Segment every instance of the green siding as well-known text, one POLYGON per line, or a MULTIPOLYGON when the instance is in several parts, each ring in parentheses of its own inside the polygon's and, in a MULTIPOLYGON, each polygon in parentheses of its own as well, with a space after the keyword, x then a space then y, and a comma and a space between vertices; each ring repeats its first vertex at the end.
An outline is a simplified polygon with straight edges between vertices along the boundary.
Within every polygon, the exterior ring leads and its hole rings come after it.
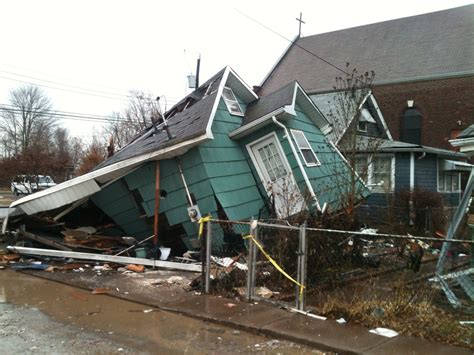
POLYGON ((235 220, 247 219, 253 216, 257 216, 260 209, 264 203, 256 187, 257 183, 253 175, 245 152, 245 148, 240 143, 229 138, 228 134, 232 131, 241 126, 242 117, 229 114, 224 102, 220 101, 212 127, 212 131, 215 139, 202 144, 199 148, 199 152, 203 161, 210 184, 217 199, 230 219, 237 219, 235 220))
MULTIPOLYGON (((125 233, 140 239, 144 238, 152 234, 152 227, 142 218, 141 213, 129 189, 129 185, 125 183, 125 179, 120 179, 97 193, 92 197, 92 201, 107 215, 119 226, 122 228, 125 233)), ((130 181, 132 181, 136 178, 131 177, 130 181)))

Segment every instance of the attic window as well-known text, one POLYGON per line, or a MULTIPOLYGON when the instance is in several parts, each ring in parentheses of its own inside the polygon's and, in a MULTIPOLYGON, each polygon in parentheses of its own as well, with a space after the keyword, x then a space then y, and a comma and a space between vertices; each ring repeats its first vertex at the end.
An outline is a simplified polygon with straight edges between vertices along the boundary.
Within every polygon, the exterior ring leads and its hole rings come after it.
POLYGON ((290 130, 296 143, 305 162, 306 166, 310 167, 315 166, 319 166, 320 163, 308 141, 303 132, 295 130, 290 130))
POLYGON ((360 132, 367 132, 367 121, 359 121, 358 124, 357 130, 360 132))
POLYGON ((242 116, 244 115, 238 102, 232 90, 233 89, 227 88, 229 87, 224 87, 223 92, 223 97, 227 107, 230 113, 234 115, 238 115, 242 116))

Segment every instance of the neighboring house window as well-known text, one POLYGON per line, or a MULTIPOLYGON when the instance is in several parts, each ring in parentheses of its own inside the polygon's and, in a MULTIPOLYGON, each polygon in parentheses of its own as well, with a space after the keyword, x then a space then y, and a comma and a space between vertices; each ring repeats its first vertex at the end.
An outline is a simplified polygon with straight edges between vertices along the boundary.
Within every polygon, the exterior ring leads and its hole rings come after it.
POLYGON ((373 117, 370 112, 367 108, 363 108, 360 113, 360 116, 358 122, 358 128, 357 126, 358 131, 363 132, 367 132, 367 129, 368 123, 376 123, 375 119, 373 117))
POLYGON ((359 121, 358 124, 358 128, 356 129, 360 132, 367 132, 367 122, 365 121, 359 121))
POLYGON ((308 141, 303 132, 295 130, 291 130, 294 139, 305 162, 306 166, 310 167, 313 166, 319 166, 320 163, 308 141))
POLYGON ((408 108, 404 113, 401 119, 400 132, 400 140, 407 143, 417 144, 421 144, 421 126, 422 116, 420 112, 414 108, 408 108))
POLYGON ((443 192, 459 192, 460 190, 460 174, 456 172, 448 171, 444 171, 440 169, 438 172, 438 191, 443 192))
POLYGON ((383 156, 365 156, 357 157, 355 161, 355 170, 359 176, 373 191, 378 192, 392 191, 394 186, 394 157, 385 155, 383 156))
POLYGON ((374 157, 371 164, 372 168, 371 180, 371 184, 376 186, 376 187, 385 191, 391 190, 392 182, 392 157, 387 157, 377 156, 379 157, 374 157))
POLYGON ((229 87, 224 87, 223 92, 223 97, 227 107, 230 113, 235 115, 239 115, 243 116, 243 112, 232 90, 233 89, 227 88, 229 87))

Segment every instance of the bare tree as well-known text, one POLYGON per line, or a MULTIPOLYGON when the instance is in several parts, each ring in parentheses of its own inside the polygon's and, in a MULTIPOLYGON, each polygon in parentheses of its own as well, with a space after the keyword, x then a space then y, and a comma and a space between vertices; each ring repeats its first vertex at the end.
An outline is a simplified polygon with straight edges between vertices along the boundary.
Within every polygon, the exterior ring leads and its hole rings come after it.
POLYGON ((116 149, 120 149, 128 143, 148 127, 159 121, 161 116, 158 104, 158 101, 152 98, 150 94, 146 94, 141 91, 131 91, 130 94, 131 98, 127 107, 122 113, 116 112, 113 113, 114 120, 105 128, 105 132, 113 138, 114 145, 116 149))
POLYGON ((340 206, 345 215, 348 229, 356 227, 356 208, 361 199, 366 195, 367 191, 362 181, 366 181, 373 154, 380 146, 381 142, 379 138, 360 135, 359 123, 364 112, 363 104, 370 93, 375 75, 374 71, 361 74, 355 69, 350 70, 348 62, 346 67, 348 71, 346 77, 337 77, 334 89, 337 93, 332 104, 333 109, 329 115, 333 125, 332 141, 341 150, 352 170, 348 172, 345 167, 341 170, 340 166, 335 167, 334 175, 338 180, 340 206))
POLYGON ((9 105, 0 109, 0 131, 3 135, 2 139, 5 151, 11 156, 16 156, 25 152, 28 148, 34 144, 38 144, 51 137, 52 128, 56 125, 56 119, 50 115, 52 105, 50 100, 44 92, 40 88, 30 85, 15 89, 10 92, 9 105))

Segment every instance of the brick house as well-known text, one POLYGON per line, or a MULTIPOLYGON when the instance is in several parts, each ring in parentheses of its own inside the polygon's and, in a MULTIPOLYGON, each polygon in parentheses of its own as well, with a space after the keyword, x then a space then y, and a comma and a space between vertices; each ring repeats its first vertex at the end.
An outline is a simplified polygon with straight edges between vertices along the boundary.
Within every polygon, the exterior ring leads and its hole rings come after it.
POLYGON ((474 122, 474 4, 456 8, 305 37, 297 38, 287 49, 262 82, 258 92, 260 96, 273 91, 296 79, 310 95, 334 91, 336 76, 345 76, 341 72, 320 60, 316 55, 345 70, 347 62, 361 73, 373 70, 375 74, 373 91, 394 140, 446 149, 454 149, 448 142, 474 122))

